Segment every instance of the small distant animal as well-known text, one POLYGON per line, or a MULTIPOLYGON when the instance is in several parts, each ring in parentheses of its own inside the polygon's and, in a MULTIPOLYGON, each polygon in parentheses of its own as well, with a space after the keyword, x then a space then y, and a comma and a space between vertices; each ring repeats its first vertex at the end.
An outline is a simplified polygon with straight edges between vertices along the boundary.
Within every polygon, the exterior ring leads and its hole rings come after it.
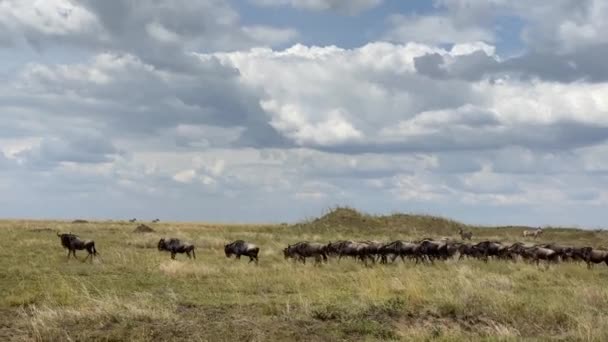
POLYGON ((459 229, 459 233, 460 235, 462 240, 471 240, 473 233, 470 231, 466 232, 461 228, 459 229))
POLYGON ((131 223, 133 223, 137 221, 136 218, 133 218, 128 221, 131 223))
POLYGON ((196 259, 195 249, 194 245, 181 242, 178 238, 170 238, 169 240, 165 240, 165 238, 161 238, 158 243, 158 251, 167 251, 171 253, 171 259, 175 259, 175 255, 178 253, 182 254, 185 253, 187 254, 188 258, 192 258, 196 259))
POLYGON ((533 236, 531 237, 536 238, 541 235, 542 235, 543 231, 543 229, 539 227, 535 230, 527 230, 523 232, 523 237, 533 236))
POLYGON ((87 250, 88 254, 86 258, 82 261, 86 261, 90 257, 92 262, 93 257, 97 256, 98 254, 96 250, 94 240, 81 240, 77 235, 70 233, 57 234, 57 236, 60 237, 61 243, 64 248, 68 250, 67 258, 70 259, 70 254, 77 259, 76 254, 75 255, 76 250, 87 250))
POLYGON ((152 220, 153 223, 158 223, 160 221, 157 217, 156 219, 152 220))
POLYGON ((251 243, 248 243, 242 240, 238 240, 226 245, 224 249, 226 257, 229 258, 233 255, 235 255, 237 260, 240 259, 241 255, 249 256, 249 262, 255 261, 256 265, 258 263, 259 259, 258 260, 259 247, 251 243))

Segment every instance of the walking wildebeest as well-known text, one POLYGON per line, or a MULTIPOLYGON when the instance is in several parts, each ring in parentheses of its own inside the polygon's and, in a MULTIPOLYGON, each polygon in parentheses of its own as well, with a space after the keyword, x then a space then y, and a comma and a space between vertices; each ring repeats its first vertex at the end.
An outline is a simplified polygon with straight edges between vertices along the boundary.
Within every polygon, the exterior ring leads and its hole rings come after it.
POLYGON ((253 244, 246 242, 242 240, 238 240, 226 245, 224 249, 226 257, 230 258, 232 255, 236 255, 236 259, 240 259, 241 255, 248 256, 250 258, 249 262, 255 261, 257 265, 258 259, 259 247, 253 244))
POLYGON ((591 269, 594 264, 605 262, 608 266, 608 251, 594 249, 590 247, 583 247, 581 249, 588 268, 591 269))
POLYGON ((542 235, 543 231, 544 230, 540 227, 535 230, 527 230, 523 232, 523 237, 533 236, 531 237, 536 238, 541 235, 542 235))
POLYGON ((471 240, 473 235, 472 231, 466 232, 461 228, 459 228, 459 235, 460 235, 462 240, 471 240))
POLYGON ((77 260, 76 253, 75 255, 76 250, 82 250, 86 249, 88 253, 87 257, 82 261, 86 261, 90 256, 92 260, 98 254, 96 250, 94 240, 80 240, 78 236, 74 234, 70 233, 65 233, 61 234, 57 233, 57 236, 60 237, 62 246, 68 250, 67 258, 69 259, 71 253, 77 260))
POLYGON ((379 249, 378 254, 380 255, 382 263, 387 263, 388 259, 388 255, 392 255, 391 262, 395 261, 397 257, 401 258, 404 263, 405 261, 405 256, 416 259, 417 264, 420 259, 421 255, 419 252, 419 244, 400 240, 397 240, 386 244, 379 249))
POLYGON ((307 257, 314 257, 316 263, 321 263, 321 261, 327 261, 326 245, 314 242, 309 242, 305 241, 303 242, 299 242, 293 245, 289 245, 283 250, 285 259, 289 258, 293 258, 298 260, 305 264, 307 257))
POLYGON ((158 251, 169 251, 171 254, 171 259, 175 259, 175 255, 178 253, 187 253, 188 258, 192 258, 196 259, 195 249, 194 245, 190 244, 186 244, 175 238, 172 238, 167 241, 163 238, 161 238, 158 243, 158 251))

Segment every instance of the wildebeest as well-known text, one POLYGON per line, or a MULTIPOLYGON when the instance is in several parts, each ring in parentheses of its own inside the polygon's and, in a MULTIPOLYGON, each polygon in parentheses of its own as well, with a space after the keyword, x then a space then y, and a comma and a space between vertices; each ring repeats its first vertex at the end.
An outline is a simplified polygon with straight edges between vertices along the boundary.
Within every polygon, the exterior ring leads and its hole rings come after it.
POLYGON ((338 251, 339 259, 345 256, 349 256, 360 260, 365 263, 368 257, 368 251, 369 243, 365 242, 346 241, 339 246, 338 251))
POLYGON ((581 249, 585 260, 589 269, 595 264, 605 262, 608 266, 608 251, 594 249, 590 247, 583 247, 581 249))
POLYGON ((226 245, 224 249, 226 257, 230 258, 232 255, 236 255, 236 259, 240 259, 241 255, 248 256, 250 258, 249 262, 255 261, 257 265, 258 259, 259 247, 253 244, 246 242, 242 240, 238 240, 226 245))
POLYGON ((293 245, 289 245, 283 250, 285 258, 293 258, 302 262, 305 263, 307 257, 314 257, 316 263, 320 263, 322 261, 327 261, 326 245, 314 242, 309 242, 305 241, 303 242, 299 242, 293 245))
POLYGON ((459 235, 460 235, 462 240, 471 240, 473 235, 474 234, 470 231, 466 232, 461 228, 459 228, 459 235))
POLYGON ((483 241, 473 246, 478 250, 478 251, 481 258, 486 262, 488 261, 488 257, 493 256, 497 257, 500 256, 506 247, 499 242, 493 241, 483 241))
POLYGON ((543 231, 544 230, 540 227, 535 230, 527 230, 523 231, 523 237, 533 236, 531 237, 536 238, 541 235, 542 235, 543 231))
POLYGON ((137 219, 135 218, 133 218, 128 221, 131 223, 133 223, 137 221, 137 219))
POLYGON ((394 262, 398 256, 405 262, 405 257, 415 258, 417 263, 420 259, 421 255, 419 251, 419 244, 400 240, 397 240, 386 244, 379 249, 378 253, 380 256, 382 263, 386 263, 389 255, 393 255, 391 261, 394 262))
POLYGON ((178 253, 187 253, 188 258, 192 258, 196 259, 195 249, 194 245, 181 242, 178 238, 172 238, 167 241, 165 238, 161 238, 158 243, 158 251, 169 251, 171 254, 171 259, 175 259, 175 255, 178 253))
POLYGON ((547 248, 552 250, 556 252, 558 257, 563 261, 565 261, 569 260, 573 258, 573 254, 574 248, 572 247, 564 246, 553 243, 548 243, 550 244, 542 244, 537 247, 547 248))
POLYGON ((94 240, 80 240, 78 236, 74 234, 70 233, 65 233, 61 234, 57 233, 57 236, 60 237, 61 243, 64 248, 68 250, 67 258, 69 259, 71 253, 74 258, 77 258, 75 254, 76 250, 87 250, 88 254, 86 258, 82 261, 86 261, 89 257, 93 258, 98 254, 96 250, 94 240))
POLYGON ((153 223, 158 223, 160 221, 157 217, 156 219, 152 220, 153 223))

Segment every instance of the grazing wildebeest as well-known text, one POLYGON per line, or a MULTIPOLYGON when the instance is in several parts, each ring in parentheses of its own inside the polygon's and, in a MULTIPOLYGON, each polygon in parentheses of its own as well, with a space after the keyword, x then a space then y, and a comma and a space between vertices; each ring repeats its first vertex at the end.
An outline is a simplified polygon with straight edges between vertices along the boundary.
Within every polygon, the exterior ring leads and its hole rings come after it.
POLYGON ((136 222, 136 218, 133 218, 128 221, 131 223, 132 223, 136 222))
POLYGON ((474 234, 470 231, 466 232, 461 228, 459 228, 459 235, 460 235, 462 240, 471 240, 473 235, 474 234))
POLYGON ((541 235, 542 235, 543 231, 544 230, 540 227, 535 230, 527 230, 523 232, 523 237, 533 236, 531 237, 536 238, 541 235))
POLYGON ((258 259, 259 247, 253 244, 246 242, 242 240, 238 240, 226 245, 224 249, 226 257, 230 258, 232 255, 236 255, 236 259, 240 259, 241 255, 248 256, 250 258, 249 262, 255 261, 257 265, 258 259))
POLYGON ((78 236, 74 234, 70 233, 65 233, 61 234, 57 233, 57 236, 60 237, 62 246, 68 250, 67 258, 69 259, 71 253, 74 258, 77 258, 75 254, 76 250, 87 250, 88 254, 86 258, 82 261, 86 261, 90 256, 92 260, 98 254, 96 250, 94 240, 80 240, 78 236))
POLYGON ((583 247, 581 249, 588 268, 591 269, 594 264, 605 262, 608 266, 608 251, 594 249, 590 247, 583 247))
POLYGON ((160 221, 157 217, 156 219, 152 220, 153 223, 158 223, 160 221))
POLYGON ((314 242, 309 242, 305 241, 303 242, 299 242, 293 245, 289 245, 283 250, 285 258, 293 258, 298 260, 305 264, 307 257, 314 257, 317 264, 323 261, 327 261, 326 245, 314 242))
POLYGON ((158 243, 158 251, 169 251, 171 254, 171 259, 175 259, 175 255, 178 253, 187 253, 188 258, 192 258, 196 259, 195 249, 194 245, 181 242, 180 239, 172 238, 167 241, 165 238, 161 238, 158 243))

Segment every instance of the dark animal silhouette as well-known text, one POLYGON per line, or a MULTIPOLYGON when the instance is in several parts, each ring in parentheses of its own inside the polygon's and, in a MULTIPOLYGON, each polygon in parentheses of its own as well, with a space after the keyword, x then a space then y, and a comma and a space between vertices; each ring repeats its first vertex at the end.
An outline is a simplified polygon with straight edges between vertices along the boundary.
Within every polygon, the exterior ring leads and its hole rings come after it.
POLYGON ((158 251, 167 251, 171 253, 171 259, 175 259, 175 255, 178 253, 182 254, 183 253, 187 254, 188 258, 192 258, 196 259, 195 249, 194 245, 181 242, 179 239, 173 238, 166 240, 163 238, 161 238, 158 243, 158 251))
POLYGON ((128 221, 131 223, 133 223, 137 221, 137 219, 135 218, 133 218, 128 221))
POLYGON ((583 247, 581 249, 588 268, 591 269, 594 264, 605 262, 608 266, 608 251, 594 249, 590 247, 583 247))
POLYGON ((305 264, 307 257, 314 257, 317 264, 321 263, 321 261, 327 261, 327 257, 326 246, 322 244, 313 242, 305 242, 300 242, 293 245, 289 245, 283 250, 285 258, 294 258, 294 260, 298 260, 305 264))
POLYGON ((77 259, 76 254, 75 255, 76 250, 87 250, 88 253, 87 257, 82 261, 86 261, 90 257, 92 262, 93 257, 97 256, 98 254, 93 240, 81 240, 77 235, 70 233, 65 233, 61 234, 57 233, 57 236, 60 237, 61 243, 64 248, 68 250, 67 257, 69 260, 70 254, 77 259))
POLYGON ((154 223, 157 223, 161 221, 157 218, 151 221, 154 223))
POLYGON ((224 249, 226 257, 230 258, 233 255, 235 255, 237 260, 243 255, 247 256, 250 258, 249 262, 255 261, 256 265, 258 263, 259 259, 258 260, 259 247, 253 244, 246 242, 242 240, 237 240, 227 245, 226 244, 224 249))

